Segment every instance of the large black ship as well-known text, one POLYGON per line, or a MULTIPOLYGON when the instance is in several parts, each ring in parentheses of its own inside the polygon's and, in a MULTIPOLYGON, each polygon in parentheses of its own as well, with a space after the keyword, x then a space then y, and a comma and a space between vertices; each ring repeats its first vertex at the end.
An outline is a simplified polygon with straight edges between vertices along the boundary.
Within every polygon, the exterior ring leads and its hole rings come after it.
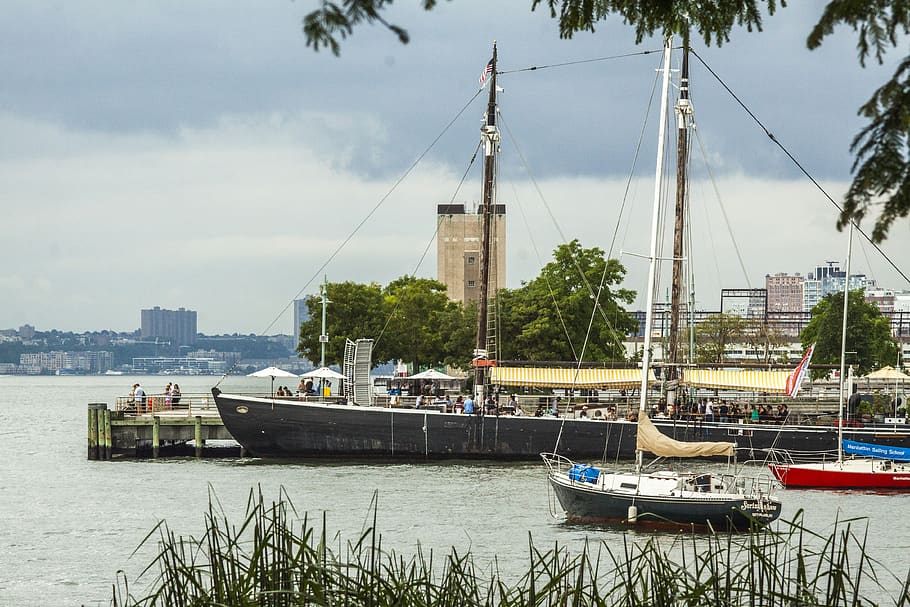
MULTIPOLYGON (((415 460, 467 459, 510 460, 538 460, 541 452, 551 452, 576 460, 632 459, 635 455, 637 423, 627 421, 599 421, 594 419, 445 413, 437 410, 338 404, 334 402, 228 394, 214 388, 213 393, 222 420, 229 432, 251 455, 262 457, 403 459, 415 460)), ((735 443, 738 460, 763 459, 766 450, 773 448, 791 451, 836 451, 839 431, 835 425, 793 425, 705 422, 688 419, 656 419, 652 422, 665 435, 680 441, 726 441, 735 443)), ((904 425, 880 425, 842 429, 844 439, 910 448, 910 433, 904 425)))

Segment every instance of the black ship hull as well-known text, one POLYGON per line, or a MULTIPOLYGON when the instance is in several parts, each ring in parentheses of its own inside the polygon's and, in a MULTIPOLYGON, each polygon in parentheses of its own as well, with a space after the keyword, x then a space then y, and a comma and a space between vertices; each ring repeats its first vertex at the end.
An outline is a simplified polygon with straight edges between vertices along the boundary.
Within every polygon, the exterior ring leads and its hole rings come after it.
MULTIPOLYGON (((568 418, 453 414, 430 410, 355 406, 313 401, 223 394, 216 388, 213 392, 222 421, 235 440, 253 456, 263 457, 313 458, 428 459, 537 460, 541 452, 552 452, 575 460, 632 459, 635 453, 637 424, 625 421, 600 421, 568 418)), ((837 427, 715 423, 654 419, 653 423, 663 434, 680 441, 730 441, 736 444, 739 459, 762 459, 765 451, 772 448, 793 451, 828 451, 837 449, 837 427)), ((910 447, 910 427, 889 426, 874 428, 844 428, 844 438, 877 444, 910 447)))

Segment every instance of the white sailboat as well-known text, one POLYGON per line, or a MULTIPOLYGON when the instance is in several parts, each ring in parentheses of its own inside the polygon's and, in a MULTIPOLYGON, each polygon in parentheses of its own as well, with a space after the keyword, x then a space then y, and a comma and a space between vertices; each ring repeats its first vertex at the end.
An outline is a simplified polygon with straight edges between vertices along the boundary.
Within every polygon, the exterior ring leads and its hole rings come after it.
MULTIPOLYGON (((770 479, 747 479, 730 474, 688 473, 673 471, 645 472, 642 454, 649 452, 660 457, 689 457, 734 456, 734 444, 727 442, 683 442, 674 440, 660 433, 647 417, 647 402, 659 229, 659 213, 662 179, 665 120, 660 119, 649 259, 648 283, 640 397, 636 445, 636 462, 634 470, 608 470, 575 462, 565 457, 550 453, 541 454, 548 469, 548 479, 568 520, 576 522, 597 522, 624 521, 632 523, 644 522, 658 524, 708 526, 715 528, 747 529, 753 524, 768 524, 780 515, 781 501, 771 494, 773 487, 770 479)), ((668 39, 664 49, 661 112, 667 108, 672 40, 668 39)))

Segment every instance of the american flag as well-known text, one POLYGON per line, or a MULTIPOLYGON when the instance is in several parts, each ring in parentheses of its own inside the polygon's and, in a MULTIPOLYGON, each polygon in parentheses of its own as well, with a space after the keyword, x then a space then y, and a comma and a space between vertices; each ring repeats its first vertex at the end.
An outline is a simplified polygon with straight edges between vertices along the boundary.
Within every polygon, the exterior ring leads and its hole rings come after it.
POLYGON ((482 86, 493 71, 493 59, 491 59, 486 66, 482 72, 479 78, 479 82, 482 86))

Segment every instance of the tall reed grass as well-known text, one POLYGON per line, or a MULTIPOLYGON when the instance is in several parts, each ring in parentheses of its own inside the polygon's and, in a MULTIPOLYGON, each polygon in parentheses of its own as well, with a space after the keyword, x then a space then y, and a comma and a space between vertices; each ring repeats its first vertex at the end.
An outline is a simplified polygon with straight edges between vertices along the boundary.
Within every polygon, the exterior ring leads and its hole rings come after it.
POLYGON ((512 582, 502 578, 495 562, 481 572, 470 554, 459 554, 454 548, 440 561, 420 549, 410 558, 383 549, 381 535, 376 532, 376 506, 372 508, 372 525, 356 538, 330 547, 324 514, 316 526, 306 514, 301 517, 284 493, 269 503, 258 490, 250 493, 244 518, 236 526, 228 520, 214 497, 210 498, 202 538, 177 537, 163 521, 142 542, 157 542, 157 554, 139 578, 148 580, 142 596, 134 596, 124 576, 114 584, 112 603, 115 607, 291 606, 374 607, 462 607, 485 606, 513 607, 652 606, 852 606, 881 604, 910 605, 910 575, 900 579, 867 555, 865 531, 856 533, 857 520, 837 521, 829 535, 816 534, 800 524, 801 514, 772 528, 741 535, 723 533, 667 535, 624 534, 620 547, 591 541, 576 555, 561 547, 539 551, 529 536, 527 572, 512 582))

